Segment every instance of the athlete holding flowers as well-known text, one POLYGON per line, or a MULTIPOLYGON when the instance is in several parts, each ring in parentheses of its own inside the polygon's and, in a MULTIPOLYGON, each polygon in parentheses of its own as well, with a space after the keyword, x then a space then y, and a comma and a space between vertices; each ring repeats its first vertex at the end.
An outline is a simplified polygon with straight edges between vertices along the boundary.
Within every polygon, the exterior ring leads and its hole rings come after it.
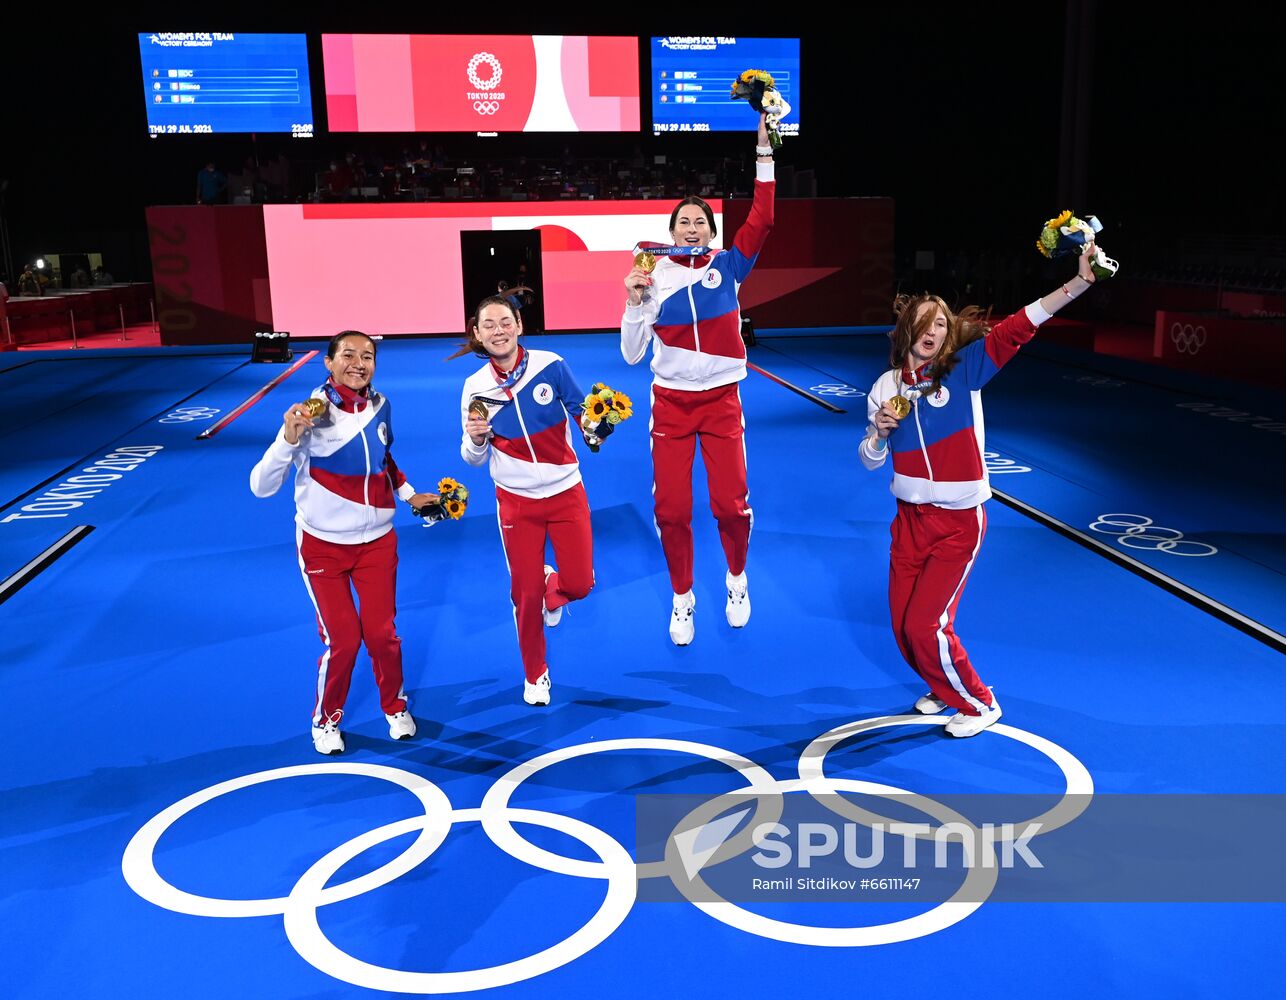
POLYGON ((496 490, 502 544, 511 575, 511 597, 525 677, 523 698, 531 706, 549 705, 551 681, 546 658, 544 627, 559 624, 565 604, 586 597, 594 583, 590 513, 573 444, 572 422, 580 429, 585 396, 563 358, 551 351, 523 349, 519 341, 523 331, 520 314, 506 298, 494 295, 481 301, 471 321, 469 338, 455 357, 470 351, 488 361, 466 380, 461 398, 462 458, 473 466, 488 462, 496 490), (558 569, 544 563, 547 542, 552 544, 558 569))
POLYGON ((251 491, 260 498, 277 493, 293 466, 296 534, 300 572, 313 604, 324 651, 319 661, 312 729, 315 750, 326 755, 342 753, 346 748, 340 727, 358 649, 364 642, 370 656, 391 739, 408 739, 417 733, 403 686, 401 639, 394 624, 398 540, 392 526, 396 498, 420 508, 433 496, 416 492, 394 462, 390 449, 393 439, 392 409, 386 397, 371 388, 376 362, 376 343, 363 332, 349 330, 330 340, 325 363, 330 378, 305 402, 290 405, 278 434, 250 475, 251 491))
POLYGON ((649 248, 656 264, 643 253, 623 281, 629 294, 621 326, 621 351, 627 363, 638 364, 651 344, 653 381, 651 412, 655 518, 674 594, 668 628, 675 645, 688 645, 694 637, 692 474, 696 445, 700 443, 714 513, 726 559, 727 621, 734 627, 743 627, 750 618, 746 561, 753 518, 748 495, 743 413, 738 384, 746 375, 746 353, 740 330, 739 289, 755 264, 773 224, 775 177, 771 146, 763 112, 759 117, 756 174, 751 211, 728 251, 708 248, 717 231, 713 211, 700 197, 686 197, 672 212, 669 232, 676 246, 649 248))
POLYGON ((1080 251, 1077 275, 1052 292, 991 327, 975 306, 954 313, 937 295, 901 296, 895 305, 897 320, 891 333, 890 369, 875 382, 868 397, 869 432, 858 449, 862 463, 871 471, 882 467, 891 452, 897 512, 891 528, 889 599, 893 631, 901 654, 931 689, 913 707, 924 715, 938 714, 950 707, 958 710, 944 728, 953 737, 975 736, 1001 718, 1000 704, 979 677, 954 629, 954 617, 965 585, 985 535, 987 520, 983 505, 991 495, 983 453, 985 449, 981 389, 1034 336, 1039 326, 1095 284, 1097 255, 1092 231, 1080 251))

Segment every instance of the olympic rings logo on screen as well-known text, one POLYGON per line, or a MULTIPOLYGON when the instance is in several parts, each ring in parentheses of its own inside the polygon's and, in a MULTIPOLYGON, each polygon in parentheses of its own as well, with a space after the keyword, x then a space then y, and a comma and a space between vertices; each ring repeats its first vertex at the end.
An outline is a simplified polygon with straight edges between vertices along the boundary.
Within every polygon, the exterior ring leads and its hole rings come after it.
POLYGON ((501 105, 496 101, 475 101, 473 104, 474 110, 478 113, 484 115, 495 115, 498 111, 501 105))
POLYGON ((863 391, 843 383, 824 383, 812 386, 809 391, 819 395, 830 395, 842 397, 861 397, 867 394, 863 391))
POLYGON ((491 91, 497 88, 502 78, 502 66, 497 57, 490 53, 484 51, 475 54, 470 60, 467 67, 467 74, 470 82, 478 91, 491 91), (491 76, 485 79, 481 78, 476 71, 481 64, 485 64, 490 68, 491 76))
POLYGON ((1125 547, 1140 550, 1162 552, 1176 556, 1205 557, 1217 554, 1219 550, 1211 544, 1185 539, 1183 532, 1172 528, 1155 525, 1150 517, 1130 513, 1099 514, 1098 520, 1089 525, 1090 529, 1097 532, 1117 536, 1118 543, 1125 547))
MULTIPOLYGON (((894 727, 944 725, 948 717, 913 715, 875 717, 839 726, 816 738, 800 754, 797 779, 776 780, 760 765, 732 751, 702 743, 664 738, 626 738, 571 745, 518 764, 494 782, 477 808, 457 808, 434 782, 396 767, 355 762, 298 765, 249 774, 205 788, 160 811, 133 836, 122 857, 122 874, 133 891, 151 903, 178 913, 211 917, 283 916, 286 936, 299 955, 320 971, 352 986, 397 993, 438 994, 498 988, 549 973, 590 952, 618 929, 634 907, 640 878, 667 877, 701 912, 735 929, 770 940, 821 947, 863 947, 912 940, 949 928, 975 912, 993 891, 999 873, 995 863, 972 867, 954 896, 922 913, 882 924, 843 927, 802 924, 770 918, 728 901, 708 902, 713 893, 698 875, 687 878, 674 836, 666 843, 665 860, 637 865, 625 847, 602 829, 555 812, 511 806, 510 799, 524 782, 550 767, 569 760, 614 751, 660 751, 687 754, 725 765, 746 781, 746 787, 727 795, 779 795, 797 792, 820 795, 843 791, 882 796, 911 796, 914 806, 944 823, 969 822, 942 803, 890 785, 825 775, 826 756, 840 743, 868 731, 894 727), (412 972, 373 965, 344 952, 326 936, 319 923, 317 908, 371 892, 414 870, 434 854, 457 823, 477 822, 495 845, 517 860, 551 873, 606 882, 603 902, 585 925, 560 942, 532 955, 488 968, 448 972, 412 972), (303 873, 286 896, 254 899, 207 897, 177 888, 158 872, 155 854, 160 838, 182 817, 212 800, 241 789, 295 776, 357 775, 387 781, 408 791, 420 802, 423 814, 372 829, 331 850, 303 873), (373 870, 345 881, 331 882, 348 863, 375 846, 409 834, 417 835, 401 854, 373 870), (552 829, 581 842, 598 860, 558 855, 523 838, 514 824, 552 829)), ((1043 738, 1004 724, 995 724, 983 738, 1009 738, 1045 756, 1061 772, 1066 791, 1056 805, 1027 823, 1046 833, 1071 823, 1087 808, 1094 793, 1093 778, 1071 752, 1043 738)), ((724 795, 708 800, 698 811, 717 812, 724 795)), ((721 847, 743 850, 737 834, 721 847)))
POLYGON ((194 407, 178 407, 157 421, 164 424, 185 423, 211 419, 222 411, 216 408, 192 406, 194 407))
POLYGON ((1184 324, 1177 322, 1172 325, 1170 333, 1170 338, 1180 353, 1194 355, 1207 343, 1207 332, 1205 327, 1201 325, 1184 324))

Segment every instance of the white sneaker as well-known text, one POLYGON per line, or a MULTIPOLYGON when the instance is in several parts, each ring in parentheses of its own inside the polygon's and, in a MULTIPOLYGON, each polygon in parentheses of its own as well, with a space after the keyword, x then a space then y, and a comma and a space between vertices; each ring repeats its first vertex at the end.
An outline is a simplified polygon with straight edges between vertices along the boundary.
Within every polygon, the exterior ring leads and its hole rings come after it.
POLYGON ((945 702, 938 699, 930 692, 919 698, 914 704, 915 711, 921 714, 928 715, 934 715, 942 713, 948 706, 945 702))
POLYGON ((524 681, 523 699, 529 706, 548 706, 550 702, 551 683, 549 673, 547 669, 535 682, 524 681))
MULTIPOLYGON (((559 607, 551 611, 542 604, 542 613, 544 625, 549 628, 555 627, 560 623, 563 612, 563 607, 559 607)), ((551 566, 545 564, 544 569, 544 576, 547 587, 549 578, 556 570, 551 566)))
POLYGON ((694 623, 693 618, 695 606, 695 598, 691 590, 684 594, 676 594, 673 598, 672 614, 669 626, 669 635, 675 645, 682 646, 688 645, 694 638, 694 623))
POLYGON ((342 754, 345 750, 345 744, 341 733, 338 727, 343 712, 336 711, 321 727, 312 726, 312 735, 315 749, 318 753, 329 755, 342 754))
POLYGON ((735 628, 740 628, 746 625, 750 617, 751 607, 748 595, 748 583, 745 571, 738 576, 734 576, 729 571, 726 575, 727 598, 726 609, 726 615, 729 625, 735 628))
POLYGON ((1002 715, 1002 711, 993 693, 993 702, 989 710, 977 716, 959 713, 951 718, 944 727, 948 734, 955 737, 971 737, 976 735, 997 722, 1002 715))
POLYGON ((404 711, 391 715, 386 714, 386 719, 388 723, 390 739, 398 740, 404 740, 415 736, 417 731, 416 723, 408 711, 404 711))

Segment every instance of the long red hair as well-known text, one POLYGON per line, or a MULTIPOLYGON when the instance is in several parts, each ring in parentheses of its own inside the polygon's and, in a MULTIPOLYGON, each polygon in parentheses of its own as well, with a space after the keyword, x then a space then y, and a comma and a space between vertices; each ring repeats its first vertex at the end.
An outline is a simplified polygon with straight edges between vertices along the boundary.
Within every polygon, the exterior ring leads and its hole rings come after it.
POLYGON ((932 363, 933 393, 940 389, 942 380, 954 367, 958 360, 956 353, 968 344, 985 336, 990 330, 990 309, 984 312, 980 307, 969 305, 954 313, 941 297, 925 293, 915 296, 899 294, 892 305, 897 320, 890 334, 890 366, 899 370, 906 366, 912 347, 931 327, 939 311, 944 316, 947 326, 947 335, 932 363), (931 307, 920 311, 925 304, 931 307))

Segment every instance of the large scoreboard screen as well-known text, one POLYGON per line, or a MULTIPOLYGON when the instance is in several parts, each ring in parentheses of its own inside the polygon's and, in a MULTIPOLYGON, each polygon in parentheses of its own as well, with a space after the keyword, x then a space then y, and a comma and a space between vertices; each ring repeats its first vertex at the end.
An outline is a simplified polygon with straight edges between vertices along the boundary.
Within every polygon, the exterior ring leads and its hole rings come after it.
POLYGON ((779 128, 782 135, 798 135, 800 118, 800 43, 798 38, 756 38, 717 36, 655 36, 651 38, 650 88, 654 134, 685 132, 743 131, 753 129, 755 121, 745 102, 730 99, 731 85, 746 69, 765 70, 773 76, 776 88, 792 109, 779 128))
POLYGON ((637 132, 640 127, 637 37, 601 36, 325 34, 321 38, 329 131, 335 132, 637 132))
POLYGON ((305 34, 255 34, 220 32, 158 32, 138 34, 149 134, 284 133, 311 138, 314 130, 306 38, 305 34))

